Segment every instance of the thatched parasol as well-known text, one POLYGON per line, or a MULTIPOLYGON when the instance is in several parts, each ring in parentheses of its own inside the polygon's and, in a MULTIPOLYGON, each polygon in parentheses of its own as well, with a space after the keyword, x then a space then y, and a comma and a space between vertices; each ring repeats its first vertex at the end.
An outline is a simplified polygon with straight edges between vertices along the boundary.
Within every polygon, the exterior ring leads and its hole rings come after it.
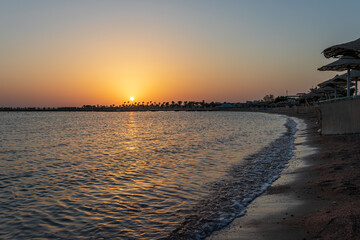
POLYGON ((360 59, 348 56, 344 56, 334 62, 318 68, 319 71, 343 71, 347 70, 347 95, 349 98, 350 94, 350 88, 351 82, 350 75, 351 77, 350 70, 351 69, 360 70, 360 59))
POLYGON ((330 79, 325 81, 318 84, 319 87, 323 87, 327 86, 334 87, 345 87, 347 82, 347 76, 343 76, 344 74, 340 75, 337 75, 334 77, 330 79))
POLYGON ((334 62, 331 63, 326 65, 319 68, 317 69, 320 71, 344 71, 350 69, 360 70, 360 59, 348 56, 344 56, 334 62))
POLYGON ((349 42, 332 46, 324 50, 323 53, 326 58, 335 57, 341 56, 341 55, 345 56, 360 57, 360 37, 359 39, 349 42))
POLYGON ((326 87, 321 87, 317 89, 317 93, 325 93, 334 92, 335 89, 334 88, 329 86, 324 86, 326 87))
POLYGON ((318 93, 322 93, 329 97, 330 99, 330 94, 333 93, 335 94, 335 99, 336 97, 336 87, 324 86, 326 87, 322 87, 318 88, 316 92, 318 93))
POLYGON ((311 92, 306 94, 303 96, 307 99, 310 99, 319 98, 323 96, 321 93, 315 92, 311 92))

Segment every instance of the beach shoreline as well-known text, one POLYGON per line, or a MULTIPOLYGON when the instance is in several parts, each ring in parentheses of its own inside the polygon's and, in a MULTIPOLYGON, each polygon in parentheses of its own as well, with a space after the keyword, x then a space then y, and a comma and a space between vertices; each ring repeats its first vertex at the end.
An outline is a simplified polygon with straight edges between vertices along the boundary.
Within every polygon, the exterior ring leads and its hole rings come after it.
POLYGON ((316 113, 298 113, 290 109, 286 110, 282 109, 280 111, 272 110, 271 113, 282 114, 300 119, 304 122, 305 126, 298 134, 298 138, 305 138, 307 140, 296 143, 295 154, 288 167, 266 192, 253 201, 248 207, 246 216, 235 219, 230 225, 212 234, 207 240, 242 239, 359 239, 360 233, 360 211, 355 208, 360 204, 360 166, 359 159, 360 149, 355 148, 360 145, 360 135, 322 136, 318 133, 319 127, 316 113))

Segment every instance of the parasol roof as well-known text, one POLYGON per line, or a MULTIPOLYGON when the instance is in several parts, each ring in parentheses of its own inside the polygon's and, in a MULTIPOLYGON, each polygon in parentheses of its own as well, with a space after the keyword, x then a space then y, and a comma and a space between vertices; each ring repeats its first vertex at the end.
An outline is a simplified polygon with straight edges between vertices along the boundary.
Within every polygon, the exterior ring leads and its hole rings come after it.
MULTIPOLYGON (((352 70, 350 73, 351 80, 360 80, 360 70, 352 70)), ((343 78, 347 79, 347 73, 345 73, 343 74, 338 77, 343 78)))
POLYGON ((318 84, 319 87, 332 86, 332 87, 336 86, 345 87, 347 83, 347 75, 343 74, 341 75, 337 75, 334 77, 330 79, 325 81, 318 84))
POLYGON ((331 63, 326 65, 319 68, 317 69, 320 71, 344 71, 348 69, 348 68, 353 69, 360 70, 360 59, 348 56, 344 56, 334 62, 331 63))
POLYGON ((334 88, 329 86, 324 86, 326 87, 319 87, 321 88, 317 89, 317 93, 324 93, 333 92, 336 90, 334 88))
POLYGON ((333 57, 337 57, 343 55, 345 56, 360 57, 360 37, 359 39, 349 42, 332 46, 327 48, 323 51, 324 56, 327 58, 333 57))

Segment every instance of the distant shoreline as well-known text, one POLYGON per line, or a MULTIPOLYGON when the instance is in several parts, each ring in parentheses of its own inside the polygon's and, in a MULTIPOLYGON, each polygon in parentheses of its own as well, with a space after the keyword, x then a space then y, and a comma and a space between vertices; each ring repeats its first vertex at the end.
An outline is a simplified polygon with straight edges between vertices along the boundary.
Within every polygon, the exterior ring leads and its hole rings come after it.
POLYGON ((52 111, 67 111, 72 112, 76 111, 81 112, 131 112, 154 111, 225 111, 257 111, 282 108, 304 108, 303 104, 295 104, 291 102, 262 101, 247 101, 242 103, 216 102, 210 102, 210 103, 203 101, 199 102, 191 101, 179 101, 177 102, 173 101, 171 102, 146 102, 148 103, 143 102, 127 103, 116 105, 115 104, 109 105, 84 105, 80 107, 72 106, 50 107, 14 107, 4 106, 0 107, 0 111, 52 111))
POLYGON ((106 109, 90 110, 78 108, 74 109, 63 108, 51 109, 29 109, 25 108, 19 109, 14 109, 0 108, 0 112, 177 112, 182 111, 180 112, 207 111, 242 111, 246 112, 253 111, 257 112, 260 111, 266 111, 266 109, 262 109, 242 108, 194 108, 172 109, 126 109, 120 110, 106 109))
POLYGON ((287 107, 219 107, 209 107, 203 108, 199 107, 187 108, 183 107, 179 108, 154 108, 140 109, 118 108, 100 108, 90 109, 79 107, 65 107, 51 108, 29 107, 22 108, 18 107, 0 107, 0 112, 152 112, 189 111, 232 111, 255 112, 282 113, 286 112, 287 113, 291 112, 298 113, 307 113, 313 111, 308 107, 295 107, 297 106, 291 108, 287 107))
POLYGON ((0 112, 155 112, 166 111, 164 112, 171 111, 251 111, 251 109, 245 108, 181 108, 177 109, 171 108, 149 109, 99 109, 93 110, 78 108, 57 108, 53 109, 31 108, 0 108, 0 112))

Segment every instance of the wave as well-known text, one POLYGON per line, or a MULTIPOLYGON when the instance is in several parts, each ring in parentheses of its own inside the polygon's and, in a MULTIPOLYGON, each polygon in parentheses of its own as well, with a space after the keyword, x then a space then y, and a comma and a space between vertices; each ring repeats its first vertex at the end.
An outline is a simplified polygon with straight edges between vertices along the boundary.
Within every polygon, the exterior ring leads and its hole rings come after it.
POLYGON ((160 239, 202 239, 208 236, 213 232, 222 228, 230 223, 236 218, 245 215, 246 211, 246 206, 265 191, 276 179, 278 179, 282 170, 294 154, 294 148, 295 134, 297 130, 295 121, 288 117, 285 124, 286 130, 283 135, 258 152, 247 157, 238 165, 234 165, 229 171, 227 177, 211 185, 211 194, 205 199, 201 200, 183 220, 177 228, 166 237, 160 239))

